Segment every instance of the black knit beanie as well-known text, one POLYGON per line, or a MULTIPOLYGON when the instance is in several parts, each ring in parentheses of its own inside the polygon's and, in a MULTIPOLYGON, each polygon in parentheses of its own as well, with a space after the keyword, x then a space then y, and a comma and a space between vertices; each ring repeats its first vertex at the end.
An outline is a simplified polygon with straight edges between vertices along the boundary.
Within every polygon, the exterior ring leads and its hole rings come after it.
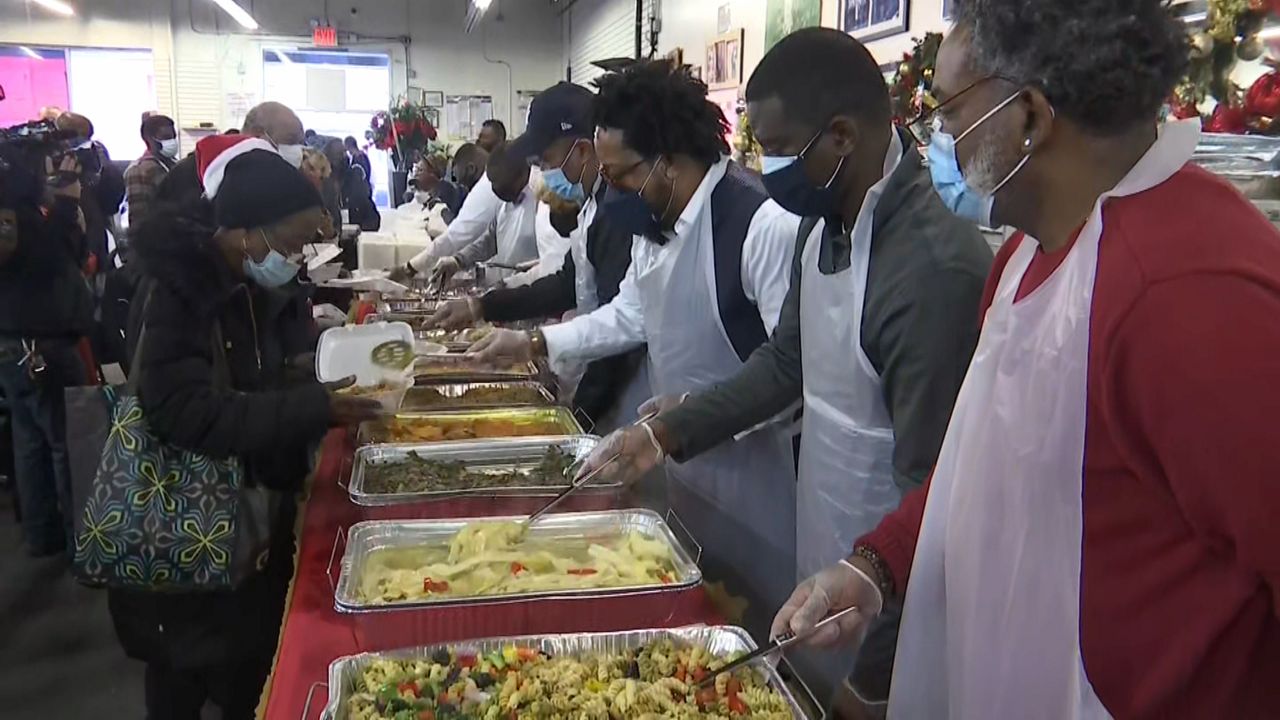
POLYGON ((228 228, 253 228, 271 225, 295 213, 310 208, 324 206, 320 194, 307 178, 279 155, 265 150, 253 150, 229 162, 214 201, 215 219, 220 226, 228 228))

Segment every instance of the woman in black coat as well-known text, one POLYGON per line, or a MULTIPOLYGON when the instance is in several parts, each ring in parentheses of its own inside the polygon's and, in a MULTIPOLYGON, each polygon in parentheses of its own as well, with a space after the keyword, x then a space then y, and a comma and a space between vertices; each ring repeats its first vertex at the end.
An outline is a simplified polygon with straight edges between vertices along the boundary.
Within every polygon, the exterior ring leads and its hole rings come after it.
POLYGON ((316 336, 308 306, 294 279, 303 245, 315 237, 323 215, 320 196, 303 175, 271 150, 255 148, 228 162, 213 202, 201 198, 181 207, 160 206, 139 229, 134 246, 145 276, 133 305, 129 340, 132 354, 145 327, 145 340, 132 372, 141 372, 139 396, 150 429, 165 442, 218 457, 240 456, 249 482, 270 488, 277 508, 266 565, 233 591, 173 594, 112 590, 109 605, 125 653, 146 663, 146 702, 150 720, 197 720, 206 700, 222 707, 224 718, 251 718, 275 648, 288 580, 292 572, 294 496, 308 471, 310 451, 330 427, 374 418, 377 403, 336 394, 310 377, 299 377, 296 359, 314 352, 316 336), (220 332, 225 366, 214 358, 215 329, 220 332))

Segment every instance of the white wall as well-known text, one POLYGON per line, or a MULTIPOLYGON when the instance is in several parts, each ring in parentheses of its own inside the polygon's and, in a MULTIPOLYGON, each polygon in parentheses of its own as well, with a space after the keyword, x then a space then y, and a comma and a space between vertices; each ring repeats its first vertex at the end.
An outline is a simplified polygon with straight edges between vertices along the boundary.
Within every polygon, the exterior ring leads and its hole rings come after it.
MULTIPOLYGON (((58 17, 22 0, 6 0, 0 7, 0 42, 31 45, 150 48, 157 67, 157 109, 174 116, 183 127, 211 121, 218 129, 240 124, 245 103, 259 102, 262 92, 262 46, 310 46, 309 19, 323 17, 324 0, 240 0, 252 10, 262 29, 257 34, 246 34, 208 0, 72 0, 81 14, 72 18, 58 17)), ((468 35, 464 31, 467 0, 330 0, 330 18, 341 34, 354 32, 364 36, 386 36, 351 46, 362 50, 388 52, 392 59, 392 97, 403 93, 408 84, 449 94, 485 94, 493 96, 495 116, 510 124, 515 91, 543 89, 562 77, 560 25, 557 15, 543 0, 495 0, 481 28, 468 35), (411 39, 407 66, 404 47, 396 38, 407 34, 411 39)))
MULTIPOLYGON (((696 65, 702 64, 707 42, 717 34, 718 13, 721 6, 728 4, 730 9, 730 28, 744 28, 744 83, 763 55, 767 0, 662 0, 662 29, 658 52, 664 54, 679 46, 684 49, 686 62, 696 65)), ((950 25, 942 19, 941 0, 913 0, 909 6, 908 31, 867 43, 867 47, 880 64, 897 62, 914 44, 912 39, 933 31, 944 32, 950 25)), ((837 27, 840 0, 822 0, 822 25, 829 27, 837 27)))

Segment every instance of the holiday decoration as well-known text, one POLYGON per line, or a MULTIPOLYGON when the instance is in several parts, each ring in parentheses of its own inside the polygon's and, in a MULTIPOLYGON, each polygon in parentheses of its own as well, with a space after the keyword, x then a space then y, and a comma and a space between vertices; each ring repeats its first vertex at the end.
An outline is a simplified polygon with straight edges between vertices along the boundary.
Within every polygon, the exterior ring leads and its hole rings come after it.
POLYGON ((376 148, 391 152, 394 167, 399 170, 409 170, 423 155, 428 154, 439 135, 431 118, 435 113, 434 109, 413 103, 406 99, 401 99, 391 106, 389 110, 376 113, 372 119, 366 136, 376 148))
POLYGON ((918 116, 921 112, 932 108, 935 104, 930 93, 938 49, 942 41, 942 35, 938 33, 928 33, 921 39, 916 39, 911 54, 905 54, 890 85, 890 101, 894 119, 897 124, 905 124, 918 116))
POLYGON ((1204 123, 1203 128, 1206 132, 1240 134, 1244 133, 1248 130, 1247 115, 1243 107, 1232 106, 1227 103, 1219 103, 1212 114, 1204 123))
POLYGON ((1215 132, 1272 132, 1273 121, 1278 115, 1270 105, 1273 80, 1249 90, 1254 101, 1242 97, 1241 89, 1229 79, 1237 60, 1254 61, 1263 57, 1266 48, 1258 35, 1267 16, 1280 12, 1280 0, 1209 0, 1205 30, 1191 34, 1189 41, 1189 66, 1187 75, 1177 88, 1169 103, 1174 117, 1196 117, 1196 107, 1211 98, 1218 103, 1213 115, 1205 121, 1205 130, 1215 132))
POLYGON ((738 120, 737 125, 737 130, 733 138, 733 147, 736 152, 735 160, 744 166, 757 171, 761 169, 760 158, 763 154, 763 150, 754 135, 746 109, 746 102, 740 96, 735 107, 738 120))

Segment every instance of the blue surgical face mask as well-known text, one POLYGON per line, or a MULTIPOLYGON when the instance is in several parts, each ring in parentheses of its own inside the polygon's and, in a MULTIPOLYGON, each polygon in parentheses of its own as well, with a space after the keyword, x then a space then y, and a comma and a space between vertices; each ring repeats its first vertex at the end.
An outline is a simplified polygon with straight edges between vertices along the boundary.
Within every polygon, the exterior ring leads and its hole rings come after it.
POLYGON ((260 263, 252 259, 247 252, 242 266, 246 276, 262 287, 275 288, 285 285, 296 276, 300 269, 300 264, 290 260, 272 247, 264 230, 260 230, 264 241, 269 249, 267 256, 260 263))
POLYGON ((956 215, 986 227, 993 227, 992 212, 995 196, 1023 167, 1030 158, 1028 153, 989 193, 973 188, 967 181, 960 166, 956 149, 957 144, 988 119, 1009 105, 1021 93, 1014 93, 980 118, 957 137, 941 130, 940 120, 936 120, 927 151, 929 170, 935 190, 946 206, 956 215))
POLYGON ((803 161, 807 153, 825 132, 825 128, 817 132, 797 156, 762 156, 763 183, 770 197, 788 212, 805 217, 827 217, 835 214, 837 210, 836 195, 834 185, 845 163, 845 157, 841 157, 837 166, 825 184, 819 187, 814 187, 805 174, 803 161))
POLYGON ((585 164, 577 182, 570 181, 563 170, 565 164, 571 156, 578 143, 584 140, 579 139, 574 142, 565 158, 559 166, 553 169, 544 171, 542 177, 546 187, 561 198, 580 205, 586 201, 586 194, 582 184, 582 177, 585 173, 585 164))
POLYGON ((669 211, 674 198, 674 191, 670 194, 665 208, 660 216, 655 217, 650 207, 643 198, 643 193, 659 164, 655 162, 638 192, 633 193, 620 190, 610 184, 601 206, 609 218, 627 232, 660 241, 662 237, 661 220, 669 211))

